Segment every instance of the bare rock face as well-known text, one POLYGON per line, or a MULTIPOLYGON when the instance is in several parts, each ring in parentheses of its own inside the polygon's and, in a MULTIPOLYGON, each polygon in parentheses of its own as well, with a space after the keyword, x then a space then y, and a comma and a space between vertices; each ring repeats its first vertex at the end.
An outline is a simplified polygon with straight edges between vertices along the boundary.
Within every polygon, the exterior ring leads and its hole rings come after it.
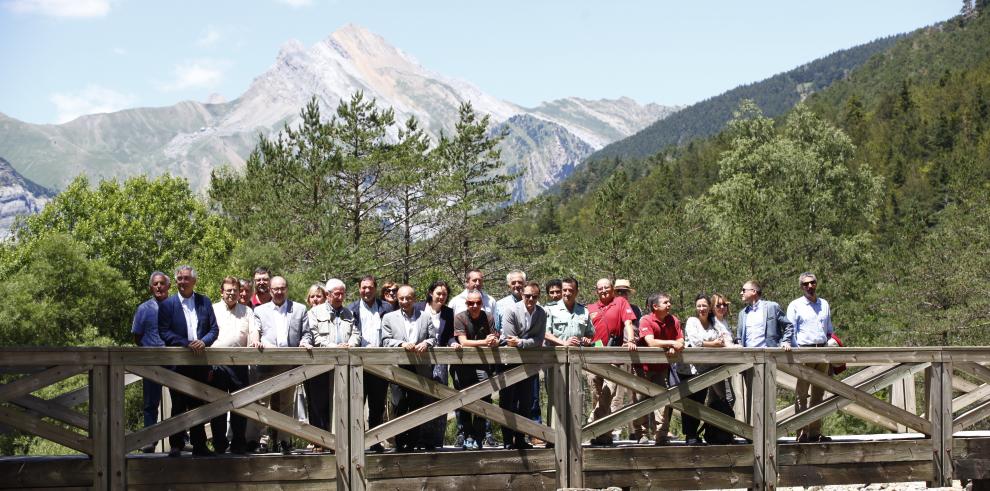
POLYGON ((0 157, 0 239, 8 238, 10 229, 17 217, 33 214, 40 211, 53 195, 51 191, 25 179, 16 172, 9 162, 0 157))
POLYGON ((0 114, 0 153, 12 161, 26 178, 55 189, 62 188, 81 172, 95 180, 146 174, 155 176, 166 172, 187 178, 194 189, 203 190, 209 183, 210 170, 227 163, 239 169, 256 144, 258 134, 271 135, 298 121, 300 109, 315 95, 323 111, 329 115, 356 91, 395 111, 397 122, 414 115, 433 137, 453 132, 461 102, 471 102, 477 113, 490 116, 494 125, 507 124, 511 132, 503 143, 505 172, 520 171, 530 175, 516 182, 511 194, 518 200, 528 200, 567 176, 585 155, 619 139, 625 138, 679 109, 655 104, 641 105, 628 97, 612 100, 558 99, 530 109, 494 97, 469 82, 434 72, 378 35, 356 25, 346 25, 309 48, 294 40, 284 43, 272 67, 257 77, 241 96, 229 102, 214 94, 205 103, 187 101, 163 108, 136 108, 106 114, 88 115, 60 125, 33 125, 0 114), (541 128, 549 133, 535 138, 522 127, 541 128))

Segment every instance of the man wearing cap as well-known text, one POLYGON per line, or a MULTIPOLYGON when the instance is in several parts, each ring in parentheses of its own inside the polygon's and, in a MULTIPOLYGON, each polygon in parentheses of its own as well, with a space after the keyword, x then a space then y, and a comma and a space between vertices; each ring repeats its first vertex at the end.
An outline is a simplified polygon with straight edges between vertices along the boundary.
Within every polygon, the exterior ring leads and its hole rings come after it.
MULTIPOLYGON (((788 342, 795 347, 824 347, 832 335, 833 329, 829 303, 824 299, 816 296, 817 278, 814 273, 806 272, 799 275, 799 284, 805 294, 789 303, 787 310, 787 317, 793 324, 794 336, 788 342)), ((796 411, 801 412, 821 402, 823 397, 823 389, 799 379, 796 386, 796 411)), ((811 442, 822 442, 831 441, 830 437, 821 435, 821 420, 817 420, 798 430, 797 439, 798 443, 811 442)), ((805 365, 828 376, 829 363, 812 363, 805 365)))
MULTIPOLYGON (((609 278, 601 278, 596 284, 596 290, 599 300, 587 308, 595 331, 592 342, 595 346, 624 346, 631 351, 636 351, 634 327, 633 322, 637 317, 626 299, 615 294, 612 282, 609 278)), ((592 398, 594 406, 591 421, 598 420, 608 415, 617 384, 595 374, 588 374, 588 382, 592 390, 592 398)), ((591 440, 593 445, 613 445, 613 436, 610 432, 591 440)))
MULTIPOLYGON (((636 291, 632 289, 630 280, 626 279, 616 279, 614 286, 615 296, 625 298, 635 314, 636 318, 633 322, 635 337, 633 341, 638 341, 638 330, 640 318, 642 317, 642 310, 630 300, 630 295, 636 291)), ((628 426, 630 438, 641 443, 646 443, 648 440, 648 435, 654 432, 654 423, 651 419, 647 418, 646 430, 637 430, 636 421, 628 426)), ((633 394, 630 390, 622 386, 617 386, 615 394, 610 406, 611 412, 616 412, 626 405, 633 394)), ((630 373, 635 373, 631 364, 623 364, 622 369, 630 373)), ((613 439, 619 438, 619 429, 613 431, 613 439)))

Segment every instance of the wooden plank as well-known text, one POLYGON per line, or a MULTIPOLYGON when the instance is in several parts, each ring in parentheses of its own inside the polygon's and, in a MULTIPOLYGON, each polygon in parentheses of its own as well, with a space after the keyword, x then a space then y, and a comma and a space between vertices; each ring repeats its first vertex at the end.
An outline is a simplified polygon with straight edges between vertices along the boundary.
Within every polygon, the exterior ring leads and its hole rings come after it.
POLYGON ((93 481, 94 469, 93 462, 90 458, 80 455, 73 456, 47 457, 5 457, 0 459, 0 489, 23 489, 37 487, 58 487, 91 486, 95 489, 102 489, 93 481))
MULTIPOLYGON (((897 423, 874 412, 853 403, 840 409, 840 411, 889 430, 897 431, 897 423)), ((848 385, 854 385, 887 370, 888 365, 873 365, 843 379, 842 382, 848 385)), ((788 374, 778 371, 777 376, 778 385, 794 390, 796 389, 796 378, 788 374)), ((781 421, 795 414, 795 404, 777 411, 777 420, 781 421)), ((825 390, 824 396, 830 398, 833 394, 825 390)))
POLYGON ((569 357, 567 367, 567 388, 568 394, 566 416, 566 439, 559 444, 566 447, 566 453, 568 461, 567 468, 567 481, 569 486, 573 488, 581 488, 585 486, 584 475, 584 463, 581 434, 583 421, 585 416, 584 400, 585 396, 582 363, 575 357, 569 357))
POLYGON ((568 481, 568 458, 567 453, 568 431, 567 427, 570 408, 568 401, 567 376, 567 364, 559 364, 548 367, 546 371, 548 394, 552 417, 551 426, 554 430, 556 441, 554 452, 556 475, 556 484, 559 489, 571 487, 568 481))
POLYGON ((336 478, 336 459, 331 454, 286 456, 280 455, 253 455, 248 457, 226 454, 208 458, 169 458, 161 454, 135 456, 128 459, 127 478, 128 486, 143 485, 209 484, 208 488, 213 490, 213 484, 226 483, 243 483, 273 481, 331 480, 336 478))
POLYGON ((10 401, 15 404, 41 416, 51 418, 84 430, 89 430, 89 421, 87 416, 57 403, 53 400, 47 400, 34 396, 30 394, 26 394, 10 401))
POLYGON ((496 489, 523 489, 535 491, 541 490, 552 491, 556 489, 553 473, 545 473, 521 474, 492 474, 468 476, 439 476, 433 477, 389 479, 370 481, 368 485, 368 490, 395 490, 399 491, 410 490, 450 490, 455 489, 459 491, 473 490, 486 491, 496 489))
POLYGON ((0 405, 0 423, 10 426, 23 432, 43 438, 83 453, 89 454, 93 453, 93 442, 85 436, 47 422, 40 417, 0 405))
POLYGON ((663 470, 717 468, 722 467, 751 467, 753 463, 752 445, 725 445, 691 446, 672 445, 668 446, 654 446, 650 445, 608 448, 586 448, 585 472, 606 471, 663 470))
POLYGON ((110 484, 109 475, 110 471, 109 454, 110 447, 109 410, 109 368, 105 366, 94 366, 90 372, 88 388, 91 394, 88 398, 90 402, 90 420, 89 436, 93 444, 92 460, 93 464, 91 480, 94 489, 105 490, 109 488, 110 484))
MULTIPOLYGON (((89 387, 82 387, 77 389, 69 391, 50 400, 61 406, 72 408, 90 400, 89 397, 89 387)), ((131 373, 125 373, 125 385, 129 385, 141 381, 142 377, 136 375, 131 373)))
MULTIPOLYGON (((257 403, 251 403, 241 407, 229 409, 253 420, 299 437, 307 441, 329 448, 334 449, 336 445, 334 434, 264 407, 257 403)), ((127 366, 146 377, 167 386, 180 385, 191 392, 199 392, 195 396, 208 401, 228 397, 227 392, 192 380, 161 367, 143 366, 127 366)), ((157 433, 151 433, 157 428, 177 418, 170 419, 126 436, 125 447, 129 449, 138 448, 143 445, 158 440, 157 433)), ((238 395, 241 391, 234 394, 238 395)))
POLYGON ((568 348, 535 348, 521 349, 505 347, 498 348, 465 348, 458 350, 451 348, 434 348, 423 353, 408 352, 400 348, 363 348, 359 350, 351 350, 351 363, 363 365, 434 365, 438 364, 459 365, 473 365, 484 364, 493 365, 516 364, 540 364, 565 363, 568 348))
POLYGON ((985 364, 990 363, 990 349, 984 346, 976 347, 942 347, 941 350, 943 360, 955 363, 966 362, 971 362, 985 364))
MULTIPOLYGON (((209 491, 324 491, 334 487, 334 480, 309 480, 307 481, 273 481, 251 482, 211 483, 208 486, 209 491)), ((138 485, 129 486, 129 490, 134 491, 203 491, 205 485, 201 483, 188 483, 190 484, 167 485, 160 484, 138 485)))
POLYGON ((774 358, 780 364, 840 363, 865 364, 872 365, 881 364, 920 363, 937 361, 941 359, 941 347, 885 348, 879 349, 871 347, 844 347, 842 348, 805 348, 786 351, 779 349, 765 349, 766 356, 774 358))
POLYGON ((964 430, 982 421, 990 416, 990 399, 977 406, 959 415, 952 423, 952 431, 955 432, 964 430))
POLYGON ((22 348, 4 347, 3 352, 3 365, 9 367, 17 367, 22 366, 33 367, 42 366, 49 367, 53 366, 90 365, 104 365, 108 364, 107 348, 70 348, 66 347, 54 348, 22 348))
MULTIPOLYGON (((465 405, 462 409, 481 416, 520 432, 551 442, 555 440, 553 432, 548 426, 536 423, 524 416, 516 414, 492 404, 478 400, 465 405)), ((457 395, 458 391, 429 379, 423 378, 407 370, 392 366, 365 365, 364 369, 368 372, 412 390, 437 398, 444 398, 457 395)))
POLYGON ((753 473, 755 486, 767 489, 775 489, 778 483, 777 452, 776 396, 776 382, 777 362, 775 358, 768 356, 764 364, 754 365, 753 394, 753 444, 754 454, 753 473))
MULTIPOLYGON (((382 442, 403 432, 421 425, 461 407, 490 395, 504 388, 538 374, 541 369, 541 365, 520 365, 506 372, 500 373, 460 391, 455 391, 455 395, 443 398, 385 423, 368 431, 364 437, 369 445, 382 442)), ((369 371, 379 367, 370 366, 369 371)), ((419 380, 428 380, 420 376, 419 380)), ((389 369, 392 373, 396 371, 389 369)))
POLYGON ((18 379, 0 386, 0 402, 6 402, 17 398, 53 384, 70 377, 89 370, 92 366, 84 365, 64 365, 62 366, 55 366, 46 370, 34 374, 26 375, 18 379))
POLYGON ((931 374, 931 422, 932 428, 931 432, 933 456, 932 460, 933 468, 933 475, 932 482, 937 486, 945 487, 952 485, 952 460, 951 456, 953 424, 952 411, 952 391, 951 387, 952 371, 951 363, 933 363, 931 374))
MULTIPOLYGON (((366 462, 364 449, 370 444, 365 443, 364 388, 363 368, 359 365, 346 366, 349 379, 348 398, 349 402, 348 414, 349 420, 349 439, 351 480, 350 482, 352 491, 365 491, 367 478, 365 471, 366 462)), ((342 366, 341 371, 346 369, 342 366)))
POLYGON ((885 462, 851 463, 806 466, 802 465, 780 466, 780 486, 800 486, 853 484, 913 482, 931 480, 933 473, 932 461, 910 461, 908 462, 885 462))
POLYGON ((780 365, 779 369, 782 370, 842 397, 850 399, 870 410, 880 413, 895 421, 926 434, 931 434, 931 423, 923 418, 905 411, 862 391, 858 390, 802 365, 780 365))
POLYGON ((753 363, 762 359, 764 351, 745 348, 722 348, 717 350, 688 348, 679 356, 668 356, 665 350, 660 348, 639 348, 634 352, 629 352, 626 348, 616 347, 595 348, 568 348, 571 355, 575 359, 584 364, 645 364, 650 363, 663 364, 674 362, 720 364, 753 363))
POLYGON ((535 449, 523 452, 512 450, 448 451, 399 454, 395 453, 366 455, 366 472, 369 480, 434 476, 471 476, 493 474, 533 473, 555 470, 554 450, 549 449, 535 449))
POLYGON ((619 487, 637 489, 725 489, 753 487, 752 480, 752 467, 741 467, 737 468, 709 468, 691 469, 647 470, 614 472, 600 471, 587 473, 586 483, 589 488, 599 489, 619 487))
POLYGON ((668 390, 658 385, 645 380, 641 383, 652 385, 651 391, 656 394, 650 398, 637 402, 585 426, 582 431, 582 439, 592 438, 610 431, 614 428, 624 423, 646 415, 661 407, 685 398, 690 394, 699 391, 723 380, 734 374, 747 370, 750 364, 739 364, 722 366, 686 381, 679 385, 668 390))
POLYGON ((139 347, 137 348, 111 348, 109 358, 113 364, 150 366, 173 365, 190 365, 195 366, 210 365, 327 365, 346 364, 348 359, 347 348, 314 348, 310 350, 303 348, 208 348, 200 354, 185 348, 175 347, 149 348, 139 347))
POLYGON ((978 404, 990 399, 990 382, 977 387, 974 391, 971 391, 953 399, 952 403, 955 410, 963 409, 973 404, 978 404))
POLYGON ((363 449, 351 449, 350 444, 349 432, 350 418, 349 411, 350 403, 348 395, 350 389, 349 384, 350 379, 346 366, 340 366, 332 372, 333 382, 332 407, 332 427, 336 440, 337 445, 335 449, 336 455, 337 477, 335 483, 338 491, 350 490, 352 480, 350 462, 350 451, 363 451, 363 449))
POLYGON ((780 444, 778 452, 778 466, 836 464, 917 461, 931 459, 931 443, 929 439, 915 439, 913 440, 860 441, 838 441, 826 443, 802 444, 780 444))
POLYGON ((125 435, 127 426, 125 412, 125 387, 124 380, 125 370, 123 365, 109 365, 107 375, 107 401, 108 419, 107 428, 109 432, 108 442, 109 446, 108 456, 109 472, 109 478, 108 489, 112 491, 122 491, 126 489, 126 460, 125 435))
POLYGON ((752 440, 753 436, 753 427, 734 418, 690 399, 682 399, 671 404, 683 414, 687 414, 707 423, 715 426, 747 439, 752 440))
MULTIPOLYGON (((968 362, 961 362, 953 365, 954 370, 965 372, 978 378, 985 382, 990 382, 990 368, 984 366, 978 363, 968 362)), ((973 388, 975 389, 975 383, 973 388)), ((955 380, 954 385, 955 387, 955 380)))
MULTIPOLYGON (((830 394, 820 403, 800 413, 785 419, 778 424, 778 431, 786 433, 801 428, 814 421, 822 419, 826 415, 853 404, 853 400, 830 394)), ((894 383, 900 382, 905 377, 910 377, 913 383, 913 375, 924 370, 931 364, 922 362, 922 364, 898 365, 890 368, 851 387, 853 389, 872 394, 894 383)), ((845 384, 846 380, 837 382, 845 384)), ((897 408, 906 412, 903 408, 897 408)))

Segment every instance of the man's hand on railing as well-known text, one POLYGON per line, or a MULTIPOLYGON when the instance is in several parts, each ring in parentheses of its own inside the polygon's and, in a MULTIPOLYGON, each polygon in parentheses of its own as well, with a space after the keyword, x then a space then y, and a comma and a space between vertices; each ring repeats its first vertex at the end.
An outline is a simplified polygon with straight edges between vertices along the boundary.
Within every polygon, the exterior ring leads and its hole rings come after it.
POLYGON ((313 348, 313 347, 311 344, 303 342, 301 342, 299 346, 304 348, 308 351, 311 352, 313 348))
POLYGON ((625 344, 629 352, 635 351, 637 350, 637 346, 635 342, 629 341, 628 340, 625 344))
POLYGON ((192 340, 188 345, 188 348, 192 350, 193 352, 200 353, 204 351, 206 346, 202 340, 192 340))
POLYGON ((568 340, 566 344, 568 346, 580 346, 582 345, 582 341, 579 337, 575 336, 571 336, 568 340))
POLYGON ((499 342, 499 336, 495 334, 491 334, 486 337, 485 342, 488 347, 493 348, 498 346, 499 342))
POLYGON ((789 343, 784 343, 786 344, 781 345, 784 351, 791 351, 792 347, 789 343))
POLYGON ((429 344, 425 341, 418 344, 414 347, 415 351, 419 353, 423 353, 427 351, 429 348, 429 344))

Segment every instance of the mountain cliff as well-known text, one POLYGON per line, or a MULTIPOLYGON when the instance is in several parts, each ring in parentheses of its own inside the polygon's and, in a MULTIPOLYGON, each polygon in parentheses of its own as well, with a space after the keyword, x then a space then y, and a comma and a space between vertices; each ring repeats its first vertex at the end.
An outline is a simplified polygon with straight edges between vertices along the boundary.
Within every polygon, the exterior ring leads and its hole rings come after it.
POLYGON ((17 217, 30 214, 37 213, 53 197, 54 193, 47 189, 23 178, 4 158, 0 157, 0 239, 7 238, 10 229, 17 217))
POLYGON ((99 179, 168 172, 188 178, 194 189, 206 188, 211 170, 226 163, 240 168, 256 143, 258 134, 270 135, 297 121, 299 111, 314 94, 327 115, 331 114, 342 100, 359 90, 382 106, 393 107, 398 121, 414 115, 433 137, 453 131, 459 104, 470 101, 477 112, 491 115, 495 124, 505 124, 510 130, 503 144, 506 169, 525 170, 512 191, 515 199, 529 199, 566 176, 583 157, 611 142, 630 135, 678 109, 652 104, 643 106, 628 98, 592 101, 575 98, 560 99, 529 109, 497 98, 466 82, 429 70, 378 35, 355 25, 347 25, 309 48, 294 40, 283 45, 272 67, 256 78, 241 96, 229 102, 211 96, 215 104, 186 101, 169 107, 129 109, 113 113, 88 115, 61 125, 32 125, 0 114, 0 152, 17 164, 23 176, 53 188, 61 188, 80 173, 99 179), (550 132, 534 139, 535 127, 550 132))

